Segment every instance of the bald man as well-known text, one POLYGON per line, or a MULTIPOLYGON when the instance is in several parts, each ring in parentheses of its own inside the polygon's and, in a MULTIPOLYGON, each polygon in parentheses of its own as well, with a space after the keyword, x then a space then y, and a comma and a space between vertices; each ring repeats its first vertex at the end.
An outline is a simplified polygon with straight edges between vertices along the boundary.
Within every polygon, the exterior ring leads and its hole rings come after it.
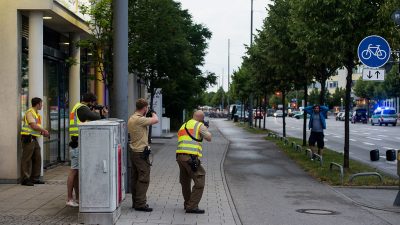
POLYGON ((204 139, 210 142, 212 135, 208 130, 204 123, 204 113, 199 110, 193 113, 193 118, 187 122, 183 124, 178 132, 178 146, 176 152, 176 158, 180 171, 180 181, 182 188, 182 192, 184 199, 184 208, 187 213, 204 214, 205 210, 199 209, 198 205, 201 199, 204 190, 205 180, 205 171, 199 159, 202 157, 202 141, 204 139), (194 185, 191 189, 191 181, 194 180, 194 185))

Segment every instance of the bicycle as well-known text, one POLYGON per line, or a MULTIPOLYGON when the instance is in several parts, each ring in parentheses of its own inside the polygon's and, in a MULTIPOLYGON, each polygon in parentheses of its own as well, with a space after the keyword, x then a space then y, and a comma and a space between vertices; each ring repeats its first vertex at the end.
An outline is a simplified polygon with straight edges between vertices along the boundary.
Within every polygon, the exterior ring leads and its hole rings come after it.
POLYGON ((372 44, 369 44, 367 49, 363 51, 362 52, 361 57, 366 60, 367 60, 372 57, 372 55, 376 56, 378 59, 382 59, 381 60, 386 58, 387 54, 385 50, 381 50, 380 47, 380 45, 372 46, 372 44))

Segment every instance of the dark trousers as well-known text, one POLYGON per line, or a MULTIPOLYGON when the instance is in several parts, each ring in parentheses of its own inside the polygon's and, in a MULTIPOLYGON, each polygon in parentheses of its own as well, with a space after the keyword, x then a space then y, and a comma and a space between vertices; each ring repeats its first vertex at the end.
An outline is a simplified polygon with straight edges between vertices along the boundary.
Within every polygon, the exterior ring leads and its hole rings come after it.
POLYGON ((323 132, 311 132, 310 136, 309 137, 309 146, 315 146, 315 144, 316 142, 319 149, 323 149, 324 147, 324 136, 323 132))
POLYGON ((179 166, 180 172, 180 181, 182 188, 182 192, 184 199, 184 207, 188 210, 194 209, 198 208, 198 205, 201 199, 204 190, 205 182, 205 172, 204 168, 200 164, 196 172, 193 172, 188 162, 190 159, 190 155, 178 154, 177 157, 177 162, 179 166), (193 186, 191 189, 191 180, 195 181, 193 186))
POLYGON ((41 156, 40 147, 36 139, 32 139, 32 141, 28 143, 22 143, 22 148, 23 150, 21 160, 21 181, 24 181, 29 179, 32 181, 39 180, 41 169, 41 156))
POLYGON ((147 200, 146 194, 149 186, 150 178, 150 164, 149 160, 145 160, 141 158, 142 153, 131 152, 130 157, 132 166, 131 175, 131 187, 132 199, 132 203, 135 208, 140 208, 146 206, 147 200))

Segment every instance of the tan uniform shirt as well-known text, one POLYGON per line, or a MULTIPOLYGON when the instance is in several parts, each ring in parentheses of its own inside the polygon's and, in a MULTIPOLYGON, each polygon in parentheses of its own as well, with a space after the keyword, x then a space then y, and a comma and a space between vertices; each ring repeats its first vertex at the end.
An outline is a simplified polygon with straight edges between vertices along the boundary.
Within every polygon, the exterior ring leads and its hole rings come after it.
POLYGON ((211 133, 210 133, 205 125, 201 125, 200 127, 200 131, 201 137, 206 138, 207 138, 211 137, 211 133))
MULTIPOLYGON (((28 124, 32 123, 36 123, 36 121, 32 113, 33 112, 30 112, 26 113, 26 118, 28 122, 28 124)), ((38 113, 37 111, 36 113, 38 113)))
POLYGON ((135 152, 143 152, 144 148, 149 145, 148 144, 148 126, 151 125, 151 118, 148 118, 136 112, 129 118, 128 123, 128 131, 130 135, 131 143, 130 141, 130 146, 134 153, 135 152))

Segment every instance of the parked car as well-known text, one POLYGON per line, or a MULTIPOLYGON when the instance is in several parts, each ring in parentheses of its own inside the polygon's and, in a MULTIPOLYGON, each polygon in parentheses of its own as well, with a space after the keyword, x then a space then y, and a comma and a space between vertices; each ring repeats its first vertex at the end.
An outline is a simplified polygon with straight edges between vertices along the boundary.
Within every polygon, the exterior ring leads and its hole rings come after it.
POLYGON ((290 112, 288 114, 289 117, 292 117, 296 114, 300 112, 301 111, 295 110, 290 110, 290 112))
POLYGON ((267 109, 266 117, 267 115, 267 117, 272 116, 273 116, 273 115, 275 111, 274 109, 267 109))
POLYGON ((355 123, 359 122, 366 123, 368 122, 367 112, 366 109, 356 109, 355 111, 354 109, 351 119, 351 123, 355 123))
POLYGON ((379 124, 380 126, 384 123, 387 127, 388 125, 389 124, 393 124, 391 125, 396 126, 397 122, 397 116, 396 111, 394 108, 388 107, 382 108, 378 107, 374 112, 371 118, 371 125, 379 124))
POLYGON ((260 109, 253 109, 253 115, 254 119, 263 119, 264 115, 264 112, 259 110, 260 109))
MULTIPOLYGON (((302 111, 298 113, 293 116, 293 118, 299 119, 304 118, 304 111, 302 111)), ((310 118, 310 114, 307 114, 307 118, 310 118)))
POLYGON ((338 113, 337 113, 336 117, 336 121, 343 121, 344 120, 345 112, 340 112, 338 113))
POLYGON ((276 110, 273 114, 274 117, 283 117, 283 111, 281 110, 276 110))

